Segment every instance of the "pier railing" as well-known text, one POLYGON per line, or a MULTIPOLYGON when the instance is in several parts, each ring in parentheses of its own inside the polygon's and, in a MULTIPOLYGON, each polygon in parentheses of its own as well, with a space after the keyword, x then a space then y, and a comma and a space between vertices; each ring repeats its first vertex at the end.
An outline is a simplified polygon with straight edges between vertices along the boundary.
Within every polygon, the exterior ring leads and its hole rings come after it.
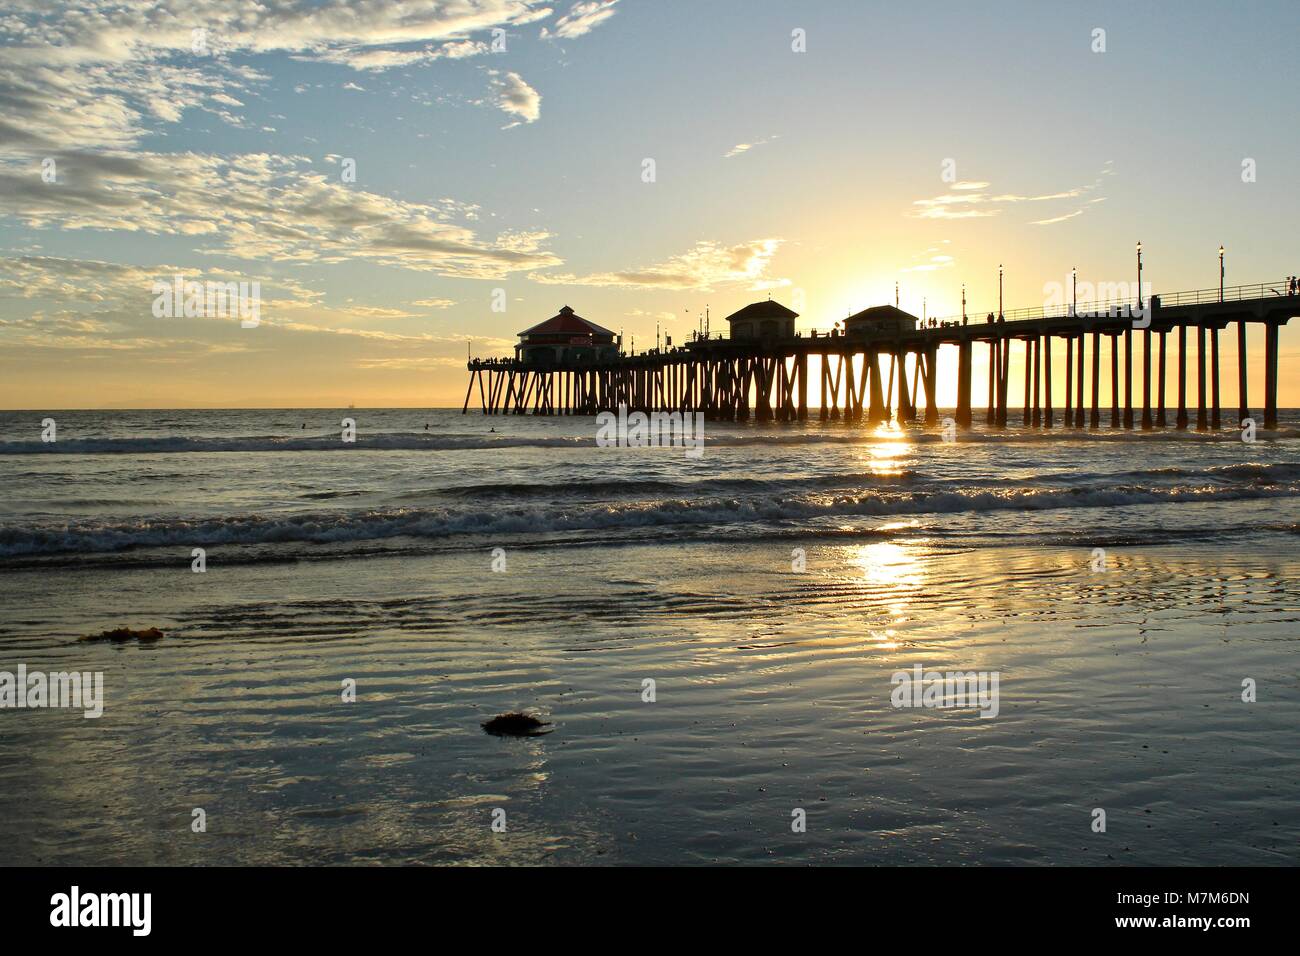
MULTIPOLYGON (((1287 279, 1273 281, 1235 286, 1155 294, 1162 308, 1247 300, 1288 295, 1287 279)), ((1042 319, 1063 319, 1081 316, 1102 316, 1135 307, 1138 303, 1132 298, 1090 301, 1064 305, 1056 304, 1002 311, 1000 318, 1005 322, 1028 321, 1042 319)), ((967 323, 972 325, 986 323, 988 315, 992 314, 996 320, 999 316, 997 310, 968 310, 965 317, 967 323)), ((923 317, 923 321, 961 325, 964 316, 957 314, 923 317)), ((835 327, 819 327, 799 330, 803 336, 830 336, 835 327)), ((843 330, 839 329, 837 334, 844 335, 843 330)))
MULTIPOLYGON (((989 314, 1007 324, 1045 319, 1070 319, 1078 317, 1103 317, 1113 314, 1122 314, 1138 305, 1133 298, 1088 301, 1075 304, 1038 306, 1004 311, 1000 315, 994 310, 968 310, 965 317, 967 325, 987 325, 989 314)), ((1156 294, 1162 308, 1210 304, 1288 296, 1288 279, 1276 281, 1156 294)), ((709 334, 693 333, 689 340, 675 347, 624 353, 623 357, 642 355, 688 354, 693 343, 729 341, 729 333, 718 332, 709 334)), ((800 339, 843 337, 846 333, 838 326, 803 328, 795 333, 800 339)), ((962 324, 963 317, 960 313, 947 315, 923 317, 924 322, 934 321, 937 328, 962 324)), ((487 366, 510 367, 517 363, 511 358, 472 358, 472 362, 487 366)), ((917 331, 926 332, 931 327, 924 325, 917 331)))

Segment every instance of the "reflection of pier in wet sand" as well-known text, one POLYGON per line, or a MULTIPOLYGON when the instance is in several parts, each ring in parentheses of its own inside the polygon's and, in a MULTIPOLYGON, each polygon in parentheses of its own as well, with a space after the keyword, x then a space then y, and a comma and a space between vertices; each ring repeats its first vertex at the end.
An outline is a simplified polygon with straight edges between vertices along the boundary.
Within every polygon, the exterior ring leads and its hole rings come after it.
POLYGON ((873 307, 844 320, 844 329, 805 335, 794 333, 795 313, 774 302, 755 303, 730 316, 731 337, 698 337, 683 346, 626 355, 613 344, 614 334, 568 310, 523 334, 514 359, 472 359, 463 412, 467 412, 476 382, 483 414, 582 415, 625 406, 635 410, 699 412, 718 420, 807 420, 810 356, 819 359, 821 420, 910 421, 918 419, 918 399, 925 399, 924 423, 937 424, 938 358, 941 347, 956 348, 957 427, 973 424, 972 375, 976 342, 985 347, 990 375, 985 420, 990 427, 1007 427, 1009 411, 1009 359, 1015 343, 1024 343, 1023 425, 1054 428, 1052 348, 1055 341, 1065 348, 1064 426, 1100 428, 1103 402, 1100 373, 1103 349, 1108 353, 1110 370, 1109 425, 1113 428, 1164 428, 1169 424, 1166 407, 1170 334, 1177 335, 1175 428, 1189 428, 1188 388, 1189 336, 1196 336, 1196 430, 1221 428, 1219 332, 1235 325, 1239 405, 1233 426, 1248 416, 1246 325, 1259 324, 1264 332, 1263 428, 1277 427, 1278 329, 1300 311, 1300 300, 1282 282, 1154 296, 1140 307, 1131 302, 1084 303, 1061 310, 1025 309, 973 320, 968 316, 947 317, 920 329, 920 319, 892 306, 873 307), (1140 333, 1141 395, 1135 398, 1134 337, 1140 333))

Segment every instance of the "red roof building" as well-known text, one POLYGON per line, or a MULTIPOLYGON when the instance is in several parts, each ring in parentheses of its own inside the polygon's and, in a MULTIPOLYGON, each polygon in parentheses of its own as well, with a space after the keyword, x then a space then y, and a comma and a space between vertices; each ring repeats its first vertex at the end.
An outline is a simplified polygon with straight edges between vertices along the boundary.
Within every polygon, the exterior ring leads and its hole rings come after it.
POLYGON ((617 356, 619 347, 614 333, 576 314, 572 308, 565 305, 558 314, 547 320, 519 333, 519 343, 516 347, 516 359, 527 364, 546 364, 589 361, 617 356))

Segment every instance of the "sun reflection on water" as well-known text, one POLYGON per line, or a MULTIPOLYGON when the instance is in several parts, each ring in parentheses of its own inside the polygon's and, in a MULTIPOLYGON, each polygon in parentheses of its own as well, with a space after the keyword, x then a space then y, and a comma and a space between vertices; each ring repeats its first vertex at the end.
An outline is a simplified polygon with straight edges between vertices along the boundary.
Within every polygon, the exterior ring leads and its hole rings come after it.
POLYGON ((888 649, 897 648, 896 631, 906 625, 914 600, 925 587, 928 575, 917 546, 907 543, 884 541, 848 548, 845 563, 847 570, 860 572, 862 581, 868 586, 876 611, 885 613, 888 619, 871 628, 870 636, 878 646, 888 649))
POLYGON ((863 446, 868 457, 866 466, 873 474, 895 476, 902 473, 901 460, 911 455, 914 451, 914 446, 907 433, 894 422, 880 424, 870 433, 868 442, 863 446))

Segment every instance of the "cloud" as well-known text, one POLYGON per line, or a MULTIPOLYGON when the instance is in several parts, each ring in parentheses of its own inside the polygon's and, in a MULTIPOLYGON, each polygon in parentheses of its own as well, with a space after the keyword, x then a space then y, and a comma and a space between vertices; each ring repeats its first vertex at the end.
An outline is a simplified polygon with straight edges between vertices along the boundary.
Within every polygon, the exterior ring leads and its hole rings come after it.
POLYGON ((457 60, 488 53, 490 48, 487 43, 470 39, 463 39, 432 47, 428 46, 417 49, 369 49, 347 48, 332 50, 316 55, 296 55, 293 59, 306 60, 318 60, 347 66, 358 71, 377 72, 445 59, 457 60))
POLYGON ((347 66, 357 71, 383 71, 395 68, 408 66, 435 58, 432 50, 425 49, 411 50, 370 49, 342 49, 329 51, 318 56, 299 56, 294 59, 318 59, 323 61, 347 66))
POLYGON ((579 0, 570 8, 569 12, 561 16, 556 22, 553 33, 544 27, 539 35, 543 38, 555 37, 567 39, 579 37, 590 32, 597 26, 612 17, 616 13, 615 6, 618 0, 579 0))
POLYGON ((688 252, 672 257, 664 263, 635 270, 591 273, 586 275, 533 273, 528 278, 545 284, 654 289, 706 291, 720 285, 742 284, 752 291, 787 284, 789 280, 768 278, 766 274, 772 258, 783 241, 777 238, 766 238, 728 246, 712 241, 700 241, 688 252))
MULTIPOLYGON (((358 368, 369 370, 419 370, 445 368, 465 369, 466 359, 462 354, 457 356, 401 356, 370 358, 363 358, 356 363, 358 368)), ((485 341, 477 338, 475 342, 481 347, 499 352, 511 352, 516 343, 497 339, 485 341)), ((464 340, 458 340, 462 345, 464 340)))
MULTIPOLYGON (((166 264, 143 266, 46 256, 21 256, 0 260, 0 298, 32 302, 27 314, 16 314, 21 306, 6 303, 0 317, 0 358, 21 355, 21 349, 57 350, 61 353, 83 353, 83 357, 129 352, 133 363, 141 360, 180 364, 206 355, 269 350, 286 337, 311 337, 318 343, 345 340, 364 353, 345 356, 382 365, 409 362, 411 366, 449 364, 451 359, 412 353, 415 347, 458 355, 464 347, 464 335, 413 334, 352 327, 353 320, 391 320, 419 317, 406 311, 350 301, 336 307, 325 305, 322 294, 297 282, 263 274, 238 274, 166 264), (256 330, 243 328, 233 317, 156 318, 152 312, 154 282, 171 283, 177 274, 187 281, 255 281, 261 283, 260 323, 256 330), (59 303, 55 309, 44 308, 46 300, 59 303)), ((475 337, 475 342, 506 352, 514 342, 475 337)))
POLYGON ((731 158, 744 153, 757 146, 766 144, 780 138, 778 134, 767 138, 758 140, 752 143, 741 143, 734 146, 724 155, 724 158, 731 158))
POLYGON ((541 95, 531 87, 516 73, 510 72, 503 75, 496 71, 489 71, 494 89, 494 102, 502 110, 508 114, 519 117, 519 121, 509 124, 506 128, 537 121, 540 114, 541 95))
POLYGON ((562 265, 562 260, 542 247, 551 235, 542 231, 502 233, 487 239, 459 220, 474 220, 477 207, 450 199, 429 203, 407 202, 368 192, 314 167, 308 159, 270 154, 241 154, 229 158, 190 153, 64 153, 53 154, 59 181, 45 184, 32 161, 0 160, 0 214, 8 214, 34 228, 113 230, 198 237, 198 252, 256 261, 336 263, 356 259, 462 278, 502 278, 512 272, 562 265))
POLYGON ((1045 225, 1057 223, 1071 219, 1082 214, 1084 210, 1079 209, 1072 212, 1059 216, 1042 220, 1038 220, 1030 223, 1036 225, 1045 225))
MULTIPOLYGON (((914 201, 913 206, 917 208, 908 213, 914 217, 928 219, 963 219, 993 217, 1001 214, 1005 207, 1026 203, 1052 202, 1067 199, 1077 199, 1099 188, 1103 182, 1101 177, 1113 173, 1109 160, 1092 184, 1051 193, 1027 195, 1013 193, 991 194, 987 190, 991 183, 983 181, 963 181, 951 184, 948 192, 934 197, 914 201)), ((1080 214, 1082 209, 1065 215, 1036 221, 1032 224, 1041 225, 1064 221, 1080 214)), ((1088 200, 1089 204, 1103 201, 1105 196, 1088 200)))
MULTIPOLYGON (((951 267, 956 261, 954 257, 944 254, 931 255, 928 261, 900 269, 899 272, 929 272, 951 267)), ((933 252, 933 249, 928 251, 933 252)))
MULTIPOLYGON (((0 22, 0 104, 0 143, 44 148, 83 147, 123 148, 139 141, 150 129, 151 121, 178 122, 187 109, 201 108, 210 94, 227 94, 268 78, 234 59, 236 55, 284 52, 298 59, 341 64, 357 70, 374 71, 476 55, 488 47, 473 34, 532 23, 552 16, 554 11, 537 0, 370 0, 361 6, 350 0, 232 4, 201 0, 175 0, 164 8, 145 0, 54 0, 12 6, 0 22)), ((233 113, 221 118, 238 124, 233 113)))

